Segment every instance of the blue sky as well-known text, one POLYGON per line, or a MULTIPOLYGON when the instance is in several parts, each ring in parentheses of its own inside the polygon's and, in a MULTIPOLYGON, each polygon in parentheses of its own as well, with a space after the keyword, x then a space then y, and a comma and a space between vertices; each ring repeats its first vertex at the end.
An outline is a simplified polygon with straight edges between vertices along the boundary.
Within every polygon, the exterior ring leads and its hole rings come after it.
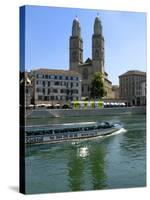
POLYGON ((78 16, 80 22, 84 51, 83 53, 85 61, 89 56, 91 59, 91 51, 92 39, 94 20, 98 12, 102 23, 105 42, 105 71, 109 74, 109 78, 113 84, 118 84, 118 76, 127 71, 136 69, 139 70, 146 71, 146 13, 130 12, 109 11, 99 10, 77 9, 36 6, 26 6, 26 26, 25 33, 26 37, 25 44, 25 67, 27 71, 37 68, 64 69, 69 69, 69 38, 71 34, 72 22, 76 15, 78 16))

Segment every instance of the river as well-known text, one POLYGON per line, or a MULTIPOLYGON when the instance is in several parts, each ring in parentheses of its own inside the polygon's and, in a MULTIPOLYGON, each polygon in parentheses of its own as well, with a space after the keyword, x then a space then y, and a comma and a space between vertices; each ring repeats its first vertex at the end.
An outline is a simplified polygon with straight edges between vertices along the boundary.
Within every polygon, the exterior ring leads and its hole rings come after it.
POLYGON ((80 117, 64 118, 30 119, 27 120, 27 124, 43 124, 90 121, 105 121, 122 122, 124 126, 123 130, 114 135, 87 141, 79 141, 75 143, 71 142, 67 142, 59 144, 47 144, 26 146, 26 156, 25 161, 26 177, 26 193, 30 194, 37 193, 65 192, 70 191, 78 191, 95 190, 106 189, 121 188, 142 187, 146 186, 146 115, 121 115, 119 116, 113 116, 93 117, 87 116, 86 118, 80 117))

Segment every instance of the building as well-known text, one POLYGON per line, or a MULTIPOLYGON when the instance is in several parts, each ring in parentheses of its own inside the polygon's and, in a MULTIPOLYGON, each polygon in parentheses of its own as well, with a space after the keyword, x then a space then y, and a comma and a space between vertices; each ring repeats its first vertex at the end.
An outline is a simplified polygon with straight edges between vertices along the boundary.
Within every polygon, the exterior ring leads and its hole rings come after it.
POLYGON ((23 73, 22 72, 22 77, 20 83, 21 88, 21 92, 25 93, 21 95, 21 98, 25 98, 24 99, 24 100, 22 99, 23 105, 24 103, 26 108, 27 107, 32 104, 33 100, 33 91, 32 78, 31 78, 29 73, 27 72, 23 73))
POLYGON ((121 99, 125 99, 126 100, 128 105, 130 106, 139 105, 144 105, 146 101, 146 94, 145 90, 146 86, 146 73, 141 71, 135 70, 131 70, 133 71, 128 71, 125 73, 119 76, 119 86, 120 90, 119 91, 119 95, 121 99))
POLYGON ((119 86, 117 85, 112 85, 112 99, 119 99, 119 86))
POLYGON ((61 105, 66 104, 67 101, 78 100, 82 99, 81 98, 81 78, 79 73, 71 71, 61 70, 44 69, 42 68, 43 69, 38 69, 31 72, 34 78, 34 84, 33 82, 34 92, 34 101, 35 105, 40 104, 49 104, 54 105, 59 104, 61 105))
POLYGON ((92 81, 93 76, 96 72, 100 72, 103 74, 104 82, 104 86, 107 93, 107 98, 110 98, 111 96, 112 83, 108 79, 108 75, 105 71, 104 48, 104 39, 102 31, 102 25, 100 20, 98 16, 96 16, 94 24, 94 28, 92 38, 92 60, 91 58, 87 58, 85 62, 83 62, 83 40, 81 34, 81 29, 80 24, 78 19, 76 17, 73 21, 72 30, 72 34, 70 38, 69 47, 69 62, 70 70, 73 71, 77 72, 81 74, 82 84, 82 97, 85 97, 90 98, 91 81, 92 81))
POLYGON ((141 83, 141 103, 142 105, 146 105, 146 80, 143 80, 141 83))

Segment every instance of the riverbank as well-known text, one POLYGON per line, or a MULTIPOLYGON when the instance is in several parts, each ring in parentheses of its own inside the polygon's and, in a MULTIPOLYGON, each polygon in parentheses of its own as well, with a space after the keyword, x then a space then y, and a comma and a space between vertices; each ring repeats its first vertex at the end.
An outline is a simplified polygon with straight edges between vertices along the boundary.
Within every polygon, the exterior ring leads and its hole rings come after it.
POLYGON ((26 114, 26 118, 48 118, 65 117, 71 117, 88 116, 97 116, 122 115, 127 115, 142 114, 146 114, 146 108, 145 106, 141 106, 139 107, 124 107, 110 108, 92 109, 46 109, 44 108, 31 110, 27 110, 26 114))

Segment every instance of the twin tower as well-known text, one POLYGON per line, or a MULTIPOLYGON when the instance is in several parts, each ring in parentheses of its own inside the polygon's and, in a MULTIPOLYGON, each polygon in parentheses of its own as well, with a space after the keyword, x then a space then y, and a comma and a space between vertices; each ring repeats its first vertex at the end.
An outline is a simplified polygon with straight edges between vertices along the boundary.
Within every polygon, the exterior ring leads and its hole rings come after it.
POLYGON ((90 93, 90 86, 93 74, 96 72, 100 72, 104 74, 105 74, 104 67, 104 38, 102 34, 102 27, 101 22, 98 16, 96 16, 94 24, 94 28, 92 38, 92 58, 93 59, 89 58, 84 62, 83 61, 83 42, 81 34, 81 29, 79 20, 76 17, 73 21, 72 30, 72 34, 70 38, 69 51, 69 63, 70 69, 71 71, 75 71, 80 73, 82 77, 82 96, 84 96, 88 97, 90 93))

